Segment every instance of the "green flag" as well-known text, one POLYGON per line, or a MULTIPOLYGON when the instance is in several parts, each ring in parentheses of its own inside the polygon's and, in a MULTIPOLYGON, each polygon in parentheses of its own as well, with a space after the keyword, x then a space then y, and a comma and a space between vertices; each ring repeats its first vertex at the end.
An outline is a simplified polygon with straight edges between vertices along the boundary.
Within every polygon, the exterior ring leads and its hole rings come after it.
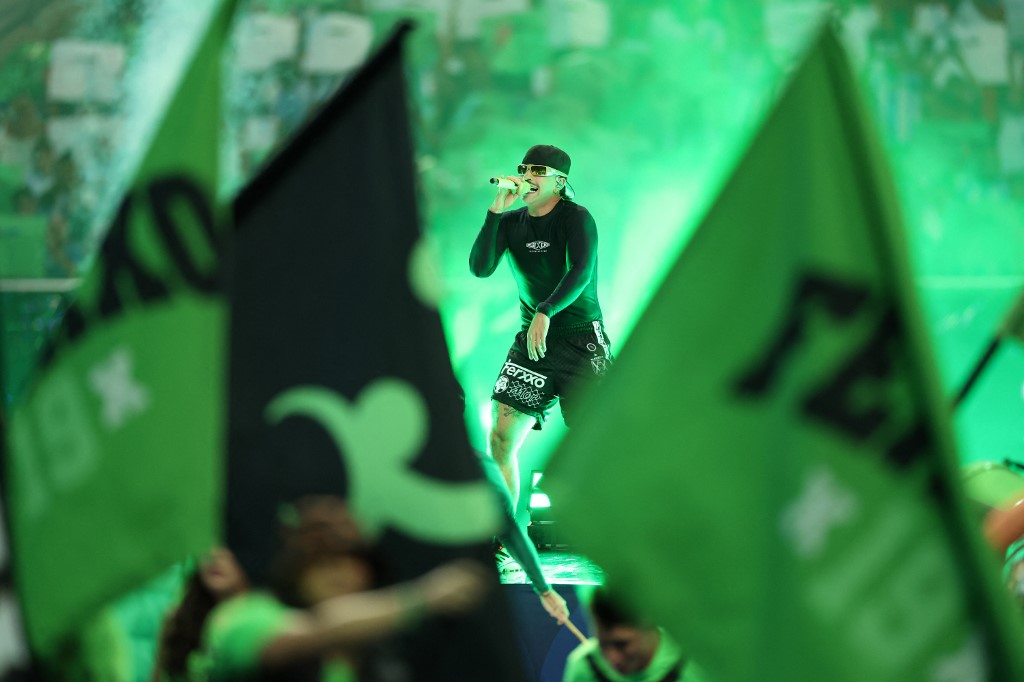
POLYGON ((221 52, 235 1, 225 0, 212 13, 122 203, 95 262, 43 358, 35 385, 11 417, 6 468, 15 577, 33 647, 44 654, 100 605, 189 553, 206 550, 217 536, 220 506, 225 308, 220 274, 221 212, 215 208, 221 92, 221 52))
POLYGON ((584 425, 570 433, 548 467, 547 490, 569 534, 651 618, 669 628, 715 679, 799 682, 1024 679, 1016 652, 1021 641, 991 560, 967 518, 944 401, 915 304, 893 186, 841 47, 829 29, 814 44, 706 218, 657 293, 604 384, 587 398, 584 425))

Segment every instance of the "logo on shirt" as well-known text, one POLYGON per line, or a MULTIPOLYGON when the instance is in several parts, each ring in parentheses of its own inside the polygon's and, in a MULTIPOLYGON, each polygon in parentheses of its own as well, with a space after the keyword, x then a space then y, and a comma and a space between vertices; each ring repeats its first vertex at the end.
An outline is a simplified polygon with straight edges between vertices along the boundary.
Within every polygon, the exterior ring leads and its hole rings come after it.
POLYGON ((539 253, 544 253, 550 245, 550 243, 543 241, 538 240, 526 244, 527 248, 532 252, 539 253))

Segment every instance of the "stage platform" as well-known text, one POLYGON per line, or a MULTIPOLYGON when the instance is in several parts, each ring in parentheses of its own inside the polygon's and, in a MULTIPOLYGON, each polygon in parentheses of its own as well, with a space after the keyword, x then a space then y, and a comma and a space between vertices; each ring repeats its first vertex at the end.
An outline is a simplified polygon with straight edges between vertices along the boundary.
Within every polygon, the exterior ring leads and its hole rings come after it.
MULTIPOLYGON (((579 585, 595 585, 604 583, 603 571, 594 563, 582 555, 564 551, 539 550, 543 574, 550 584, 579 585)), ((502 584, 524 584, 528 582, 524 572, 519 570, 502 572, 501 577, 502 584)))
MULTIPOLYGON (((529 682, 561 682, 566 657, 580 642, 567 628, 558 625, 544 610, 522 571, 511 570, 501 573, 501 581, 512 611, 519 645, 529 682)), ((576 590, 603 583, 603 571, 584 556, 562 551, 540 551, 542 571, 550 585, 566 600, 572 621, 585 636, 589 636, 589 625, 576 590)))

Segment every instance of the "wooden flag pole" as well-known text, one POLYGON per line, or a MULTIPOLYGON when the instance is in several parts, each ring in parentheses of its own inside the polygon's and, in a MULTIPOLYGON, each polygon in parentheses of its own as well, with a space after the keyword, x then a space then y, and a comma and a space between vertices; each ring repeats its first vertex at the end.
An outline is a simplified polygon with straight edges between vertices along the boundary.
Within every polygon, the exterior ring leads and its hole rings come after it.
POLYGON ((586 643, 588 640, 577 627, 573 624, 571 620, 567 618, 564 624, 579 640, 582 643, 586 643))

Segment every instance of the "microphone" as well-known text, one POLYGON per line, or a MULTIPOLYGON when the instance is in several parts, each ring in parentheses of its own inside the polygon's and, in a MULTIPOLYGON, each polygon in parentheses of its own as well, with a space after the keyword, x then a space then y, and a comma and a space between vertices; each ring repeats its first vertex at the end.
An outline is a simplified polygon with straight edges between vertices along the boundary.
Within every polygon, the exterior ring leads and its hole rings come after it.
MULTIPOLYGON (((496 185, 500 189, 516 190, 517 186, 514 182, 505 178, 493 177, 488 181, 492 184, 496 185)), ((535 191, 533 187, 527 183, 524 183, 528 189, 524 193, 532 191, 535 191)))

